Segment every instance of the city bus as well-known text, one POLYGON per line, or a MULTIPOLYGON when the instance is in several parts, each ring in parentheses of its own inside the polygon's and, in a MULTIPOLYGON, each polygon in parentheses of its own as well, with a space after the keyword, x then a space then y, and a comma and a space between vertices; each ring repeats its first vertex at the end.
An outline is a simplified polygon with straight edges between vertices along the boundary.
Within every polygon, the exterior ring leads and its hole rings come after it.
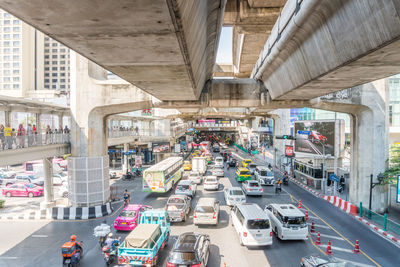
POLYGON ((183 157, 170 157, 143 171, 143 183, 142 192, 157 192, 161 193, 169 191, 177 182, 181 179, 183 170, 183 157))

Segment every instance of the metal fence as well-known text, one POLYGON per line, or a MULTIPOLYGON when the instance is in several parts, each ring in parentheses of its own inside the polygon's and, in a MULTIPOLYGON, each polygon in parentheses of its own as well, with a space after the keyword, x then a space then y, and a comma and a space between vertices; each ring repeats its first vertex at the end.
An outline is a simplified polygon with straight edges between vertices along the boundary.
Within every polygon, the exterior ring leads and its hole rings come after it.
POLYGON ((361 203, 360 205, 359 216, 364 217, 383 227, 384 231, 391 231, 396 234, 400 236, 400 224, 393 221, 387 218, 387 214, 384 214, 383 216, 363 207, 361 203))
POLYGON ((48 134, 42 133, 44 134, 38 134, 18 136, 0 136, 0 150, 16 149, 48 145, 52 144, 56 144, 69 143, 70 141, 70 134, 48 134))

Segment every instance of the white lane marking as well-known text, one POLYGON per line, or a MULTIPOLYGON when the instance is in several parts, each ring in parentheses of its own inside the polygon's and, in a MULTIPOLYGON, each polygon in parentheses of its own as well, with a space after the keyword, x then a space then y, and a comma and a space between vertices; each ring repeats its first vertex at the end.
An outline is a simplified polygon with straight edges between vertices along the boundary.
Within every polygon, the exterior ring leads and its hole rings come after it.
POLYGON ((374 267, 374 265, 363 264, 358 262, 352 261, 345 259, 335 257, 337 260, 342 261, 348 262, 360 267, 374 267))
MULTIPOLYGON (((315 227, 318 228, 330 229, 330 227, 323 225, 318 224, 314 224, 315 227)), ((313 223, 309 223, 307 224, 311 226, 312 224, 313 223)))
MULTIPOLYGON (((320 236, 323 237, 329 238, 332 239, 340 240, 344 240, 343 238, 336 236, 331 235, 323 234, 320 233, 320 236)), ((316 232, 314 233, 310 233, 313 235, 318 235, 318 233, 316 232)))
POLYGON ((46 238, 49 236, 47 235, 33 235, 30 237, 41 238, 46 238))
MULTIPOLYGON (((331 246, 331 248, 333 252, 336 251, 340 251, 354 254, 353 250, 349 249, 341 248, 342 247, 331 246)), ((320 245, 318 246, 326 248, 328 246, 326 245, 320 245)))
POLYGON ((14 260, 19 258, 17 257, 9 257, 3 256, 5 257, 0 257, 0 260, 14 260))

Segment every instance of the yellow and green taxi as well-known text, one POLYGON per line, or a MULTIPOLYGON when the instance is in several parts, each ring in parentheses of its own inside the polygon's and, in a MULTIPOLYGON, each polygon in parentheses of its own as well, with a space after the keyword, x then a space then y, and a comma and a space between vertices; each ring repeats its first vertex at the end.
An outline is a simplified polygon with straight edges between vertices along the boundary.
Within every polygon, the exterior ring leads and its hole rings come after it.
POLYGON ((191 171, 192 167, 192 165, 190 161, 184 161, 184 171, 191 171))
POLYGON ((250 171, 246 168, 238 168, 235 173, 236 178, 238 182, 241 182, 246 180, 250 180, 252 179, 250 171))
POLYGON ((249 165, 248 164, 252 163, 252 160, 250 159, 244 159, 242 162, 242 167, 245 168, 249 165))

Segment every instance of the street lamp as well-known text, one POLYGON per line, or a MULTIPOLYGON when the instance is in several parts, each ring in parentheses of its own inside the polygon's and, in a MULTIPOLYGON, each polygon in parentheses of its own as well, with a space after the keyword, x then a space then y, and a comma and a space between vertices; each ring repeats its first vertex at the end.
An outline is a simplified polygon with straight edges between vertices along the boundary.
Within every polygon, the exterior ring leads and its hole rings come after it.
POLYGON ((381 173, 380 172, 377 176, 378 182, 373 182, 373 174, 370 175, 370 187, 369 204, 369 209, 371 212, 372 198, 372 189, 377 185, 378 185, 382 184, 384 177, 385 176, 381 173))

